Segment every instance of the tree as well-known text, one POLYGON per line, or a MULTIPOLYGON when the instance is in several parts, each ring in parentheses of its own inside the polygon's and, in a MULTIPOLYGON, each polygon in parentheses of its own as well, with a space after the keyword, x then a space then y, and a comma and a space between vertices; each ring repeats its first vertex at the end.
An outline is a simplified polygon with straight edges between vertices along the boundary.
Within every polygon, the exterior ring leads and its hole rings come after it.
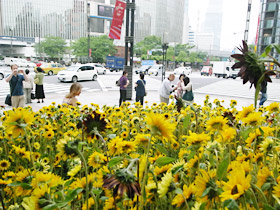
POLYGON ((186 62, 187 60, 187 53, 184 51, 180 51, 179 55, 176 57, 176 61, 181 62, 186 62))
POLYGON ((182 50, 184 52, 188 55, 189 53, 189 49, 191 49, 195 47, 194 45, 184 44, 177 44, 175 47, 175 56, 178 56, 182 50))
POLYGON ((137 56, 147 55, 147 51, 154 49, 161 49, 161 38, 156 36, 148 36, 144 38, 145 39, 139 42, 135 45, 135 52, 137 56))
MULTIPOLYGON (((114 55, 117 51, 113 43, 113 40, 108 38, 106 35, 102 35, 104 36, 90 37, 90 49, 92 50, 92 54, 91 57, 93 62, 98 62, 102 63, 106 60, 106 56, 110 55, 114 55)), ((86 37, 82 37, 73 43, 71 47, 73 50, 73 54, 78 57, 87 57, 88 55, 88 38, 86 37)))
POLYGON ((66 48, 66 44, 65 40, 59 37, 49 36, 50 37, 46 37, 45 40, 40 43, 40 47, 38 42, 35 46, 36 53, 37 51, 40 55, 40 53, 43 52, 52 59, 60 59, 62 58, 64 53, 65 53, 66 48))

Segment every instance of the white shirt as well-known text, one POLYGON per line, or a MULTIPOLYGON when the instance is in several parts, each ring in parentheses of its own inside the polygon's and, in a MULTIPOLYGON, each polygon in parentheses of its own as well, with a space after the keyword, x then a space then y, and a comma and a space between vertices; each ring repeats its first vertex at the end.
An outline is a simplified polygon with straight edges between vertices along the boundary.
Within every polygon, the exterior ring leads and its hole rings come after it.
POLYGON ((161 87, 159 91, 160 96, 164 97, 165 98, 169 98, 169 96, 173 90, 172 85, 170 80, 166 79, 162 82, 161 87))
POLYGON ((181 87, 185 94, 185 91, 190 91, 192 88, 192 84, 193 83, 189 82, 186 87, 184 84, 184 83, 185 82, 181 83, 181 87))
POLYGON ((26 89, 28 88, 33 89, 33 78, 29 75, 27 75, 28 79, 27 83, 26 81, 23 81, 23 88, 27 88, 26 89))

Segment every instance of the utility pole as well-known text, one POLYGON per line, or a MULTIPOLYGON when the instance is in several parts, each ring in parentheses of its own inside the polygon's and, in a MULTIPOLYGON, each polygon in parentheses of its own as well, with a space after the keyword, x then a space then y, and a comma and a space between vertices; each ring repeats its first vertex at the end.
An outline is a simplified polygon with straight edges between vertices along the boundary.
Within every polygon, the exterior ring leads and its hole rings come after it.
POLYGON ((88 43, 88 59, 87 59, 89 63, 91 61, 90 56, 91 58, 90 42, 90 4, 91 3, 87 2, 87 21, 88 19, 87 23, 88 43))
POLYGON ((132 99, 132 95, 133 75, 133 56, 134 36, 134 18, 135 4, 135 0, 126 0, 126 26, 125 45, 125 62, 124 71, 125 69, 128 73, 128 80, 130 81, 129 85, 127 89, 127 100, 131 100, 132 99), (129 59, 129 64, 128 62, 129 59), (129 53, 129 57, 128 55, 129 53))
POLYGON ((249 28, 250 18, 251 10, 252 0, 248 0, 248 7, 247 11, 246 26, 244 36, 244 40, 247 44, 248 40, 248 36, 249 28))

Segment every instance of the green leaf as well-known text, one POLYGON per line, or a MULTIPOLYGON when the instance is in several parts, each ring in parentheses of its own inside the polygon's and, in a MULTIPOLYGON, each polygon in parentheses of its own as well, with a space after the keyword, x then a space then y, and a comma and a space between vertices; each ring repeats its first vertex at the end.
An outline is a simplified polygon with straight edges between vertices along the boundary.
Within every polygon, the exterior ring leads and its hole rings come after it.
POLYGON ((66 196, 64 202, 67 203, 73 200, 79 193, 83 191, 83 189, 81 188, 77 188, 73 190, 70 190, 68 194, 66 196))
POLYGON ((24 189, 28 189, 26 190, 31 189, 32 189, 32 186, 30 184, 19 182, 15 182, 7 185, 10 186, 15 187, 20 186, 24 189))
POLYGON ((92 192, 96 195, 100 195, 102 192, 102 190, 100 189, 93 189, 92 192))
POLYGON ((200 205, 199 210, 205 210, 206 205, 205 201, 204 203, 200 205))
POLYGON ((273 210, 275 209, 271 206, 267 204, 264 204, 264 210, 273 210))
POLYGON ((224 207, 226 207, 230 210, 239 210, 238 204, 237 204, 235 200, 231 199, 230 200, 226 200, 224 203, 224 207))
POLYGON ((267 190, 271 187, 271 183, 266 183, 262 185, 261 190, 263 191, 267 190))
POLYGON ((190 154, 190 156, 189 154, 187 160, 188 158, 188 162, 190 160, 195 156, 196 152, 197 151, 192 150, 190 154))
POLYGON ((280 54, 280 45, 274 44, 274 47, 277 53, 280 54))
POLYGON ((167 164, 174 162, 176 159, 175 158, 167 157, 162 157, 158 158, 155 162, 157 165, 161 167, 167 164))
POLYGON ((219 164, 217 171, 217 176, 220 181, 225 175, 226 175, 228 166, 229 164, 229 157, 227 154, 223 161, 219 164))
POLYGON ((109 199, 108 197, 104 196, 103 195, 100 199, 101 201, 105 201, 109 199))
POLYGON ((268 45, 265 49, 264 53, 260 56, 262 57, 267 57, 269 54, 272 48, 272 45, 268 45))
POLYGON ((204 196, 208 195, 209 191, 210 193, 211 187, 209 187, 205 189, 201 196, 201 198, 206 197, 204 196))
POLYGON ((257 106, 257 102, 260 90, 261 90, 261 84, 264 80, 265 74, 263 73, 261 77, 259 79, 257 83, 255 91, 255 96, 254 101, 255 109, 257 106))
POLYGON ((117 156, 113 158, 109 161, 108 166, 109 167, 111 168, 112 167, 116 165, 122 161, 123 159, 123 157, 117 156))
POLYGON ((178 188, 176 188, 175 193, 178 194, 183 194, 183 193, 182 189, 178 188))
POLYGON ((191 121, 191 115, 187 115, 184 119, 183 123, 183 127, 185 128, 189 128, 191 121))
POLYGON ((167 155, 168 153, 168 152, 164 146, 160 144, 156 144, 156 148, 162 153, 167 155))
POLYGON ((55 204, 50 204, 46 206, 42 209, 45 210, 53 210, 58 208, 59 207, 55 204))

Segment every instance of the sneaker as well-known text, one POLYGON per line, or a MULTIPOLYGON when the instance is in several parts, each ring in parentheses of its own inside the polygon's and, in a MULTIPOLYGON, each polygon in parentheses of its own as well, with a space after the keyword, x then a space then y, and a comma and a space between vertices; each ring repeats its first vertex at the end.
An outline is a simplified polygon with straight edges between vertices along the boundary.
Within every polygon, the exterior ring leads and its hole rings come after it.
POLYGON ((40 101, 36 102, 39 103, 40 103, 40 101))

